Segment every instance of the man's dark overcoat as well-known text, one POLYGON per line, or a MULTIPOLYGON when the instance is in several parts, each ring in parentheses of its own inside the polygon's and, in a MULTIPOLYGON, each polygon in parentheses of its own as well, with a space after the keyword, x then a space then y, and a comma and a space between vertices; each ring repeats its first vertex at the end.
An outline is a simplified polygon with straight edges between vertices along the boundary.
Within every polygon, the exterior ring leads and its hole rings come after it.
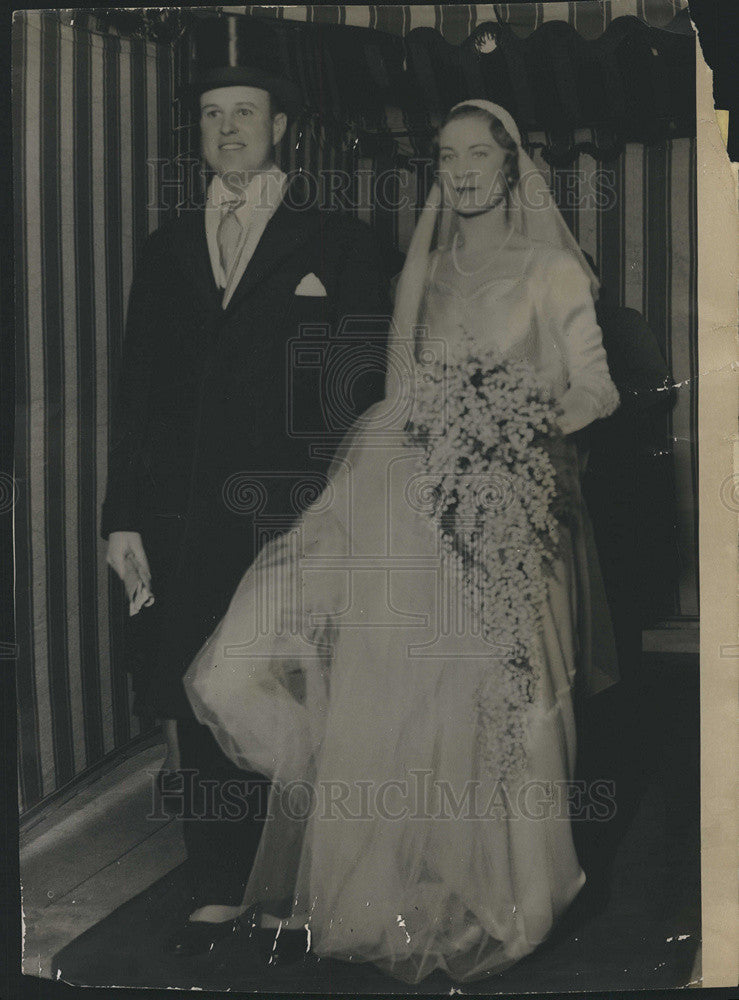
POLYGON ((315 208, 297 178, 270 221, 226 309, 213 277, 205 233, 204 209, 189 210, 151 234, 139 259, 130 295, 121 379, 114 413, 107 492, 102 515, 102 536, 117 530, 140 531, 151 566, 156 603, 130 620, 127 659, 132 670, 139 708, 146 706, 162 717, 191 718, 181 679, 192 659, 224 613, 237 584, 266 538, 284 529, 317 493, 343 429, 355 415, 382 396, 389 302, 387 281, 371 229, 351 217, 315 208), (312 273, 324 287, 327 295, 295 295, 300 280, 312 273))

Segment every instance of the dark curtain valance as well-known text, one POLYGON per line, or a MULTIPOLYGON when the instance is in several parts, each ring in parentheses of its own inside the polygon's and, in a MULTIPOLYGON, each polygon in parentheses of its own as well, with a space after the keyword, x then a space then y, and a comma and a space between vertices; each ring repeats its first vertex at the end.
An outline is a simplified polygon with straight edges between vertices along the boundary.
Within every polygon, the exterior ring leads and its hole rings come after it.
POLYGON ((370 154, 380 146, 401 155, 428 155, 429 141, 445 110, 467 97, 485 97, 505 105, 516 118, 527 142, 541 145, 549 162, 563 165, 584 150, 605 161, 617 156, 627 142, 647 144, 695 134, 694 70, 695 44, 688 12, 678 0, 620 0, 610 3, 588 0, 572 4, 466 5, 355 7, 346 6, 219 8, 93 12, 114 30, 145 30, 168 35, 182 56, 176 63, 187 76, 193 39, 203 18, 258 18, 277 35, 283 66, 302 86, 310 115, 332 134, 332 142, 359 142, 370 154))
POLYGON ((419 4, 341 5, 326 4, 281 6, 255 5, 219 8, 225 13, 243 14, 264 18, 353 26, 378 30, 404 36, 418 28, 428 28, 438 31, 449 43, 457 45, 465 42, 479 25, 490 22, 506 25, 519 37, 526 37, 547 22, 556 21, 567 23, 586 39, 596 38, 606 30, 612 21, 622 16, 633 16, 649 26, 670 30, 685 30, 678 17, 687 9, 687 0, 576 0, 572 2, 549 2, 481 4, 419 4))
POLYGON ((373 5, 350 4, 217 6, 190 8, 80 8, 59 12, 66 23, 88 19, 95 24, 96 30, 107 30, 123 35, 145 35, 152 41, 170 41, 181 32, 184 19, 191 16, 242 15, 285 21, 351 26, 391 33, 403 37, 418 28, 429 28, 438 32, 451 44, 459 45, 467 41, 479 26, 490 22, 508 26, 517 37, 526 37, 548 22, 557 21, 567 23, 586 39, 598 38, 614 20, 624 16, 633 17, 654 28, 682 32, 692 30, 686 18, 688 0, 579 0, 563 2, 541 2, 482 4, 391 4, 373 5))

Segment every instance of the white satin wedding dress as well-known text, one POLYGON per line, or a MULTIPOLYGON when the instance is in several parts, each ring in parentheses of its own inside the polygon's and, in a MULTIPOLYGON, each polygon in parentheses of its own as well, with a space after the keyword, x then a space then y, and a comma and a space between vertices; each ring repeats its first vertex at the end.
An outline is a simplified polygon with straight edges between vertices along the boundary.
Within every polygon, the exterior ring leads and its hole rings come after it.
MULTIPOLYGON (((370 411, 348 436, 323 492, 291 532, 269 543, 243 578, 226 615, 184 678, 196 718, 210 726, 225 753, 238 763, 274 779, 270 812, 245 901, 262 903, 271 913, 307 912, 313 952, 320 956, 373 963, 410 984, 439 969, 458 982, 500 971, 537 948, 584 884, 560 791, 573 774, 575 750, 572 692, 576 671, 585 670, 591 691, 612 683, 615 648, 582 507, 562 535, 562 551, 549 585, 540 638, 545 670, 525 717, 524 740, 505 730, 486 733, 487 744, 498 748, 499 769, 481 754, 478 684, 501 659, 480 634, 479 623, 464 602, 425 503, 414 449, 382 429, 381 405, 370 411)), ((612 412, 619 402, 609 374, 587 278, 570 253, 531 241, 522 258, 495 258, 473 274, 461 274, 449 252, 436 252, 424 295, 425 364, 465 362, 467 336, 490 361, 526 359, 551 386, 564 411, 562 425, 571 430, 612 412)))

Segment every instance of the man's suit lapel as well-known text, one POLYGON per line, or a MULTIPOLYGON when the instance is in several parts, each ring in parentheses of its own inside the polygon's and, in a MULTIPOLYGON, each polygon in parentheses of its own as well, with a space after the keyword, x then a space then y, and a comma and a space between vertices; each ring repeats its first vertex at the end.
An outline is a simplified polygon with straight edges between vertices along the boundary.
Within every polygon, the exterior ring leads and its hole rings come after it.
POLYGON ((191 277, 197 300, 202 303, 207 312, 216 310, 221 311, 222 292, 215 283, 205 231, 205 214, 203 209, 198 209, 188 213, 188 224, 185 229, 185 237, 178 249, 182 254, 184 265, 191 277))
POLYGON ((320 224, 320 215, 316 210, 295 208, 293 204, 300 204, 300 200, 294 201, 287 195, 267 224, 255 251, 233 293, 224 313, 228 313, 234 309, 287 257, 316 232, 320 224))

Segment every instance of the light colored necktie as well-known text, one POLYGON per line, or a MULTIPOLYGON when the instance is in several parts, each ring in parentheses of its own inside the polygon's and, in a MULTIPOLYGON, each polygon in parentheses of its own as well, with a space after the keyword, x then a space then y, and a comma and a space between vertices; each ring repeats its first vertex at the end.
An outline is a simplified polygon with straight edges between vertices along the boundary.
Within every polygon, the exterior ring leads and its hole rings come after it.
POLYGON ((222 216, 217 231, 217 240, 225 281, 227 282, 235 261, 235 257, 243 234, 243 227, 236 214, 237 209, 243 205, 244 201, 234 201, 229 204, 228 209, 222 216))

